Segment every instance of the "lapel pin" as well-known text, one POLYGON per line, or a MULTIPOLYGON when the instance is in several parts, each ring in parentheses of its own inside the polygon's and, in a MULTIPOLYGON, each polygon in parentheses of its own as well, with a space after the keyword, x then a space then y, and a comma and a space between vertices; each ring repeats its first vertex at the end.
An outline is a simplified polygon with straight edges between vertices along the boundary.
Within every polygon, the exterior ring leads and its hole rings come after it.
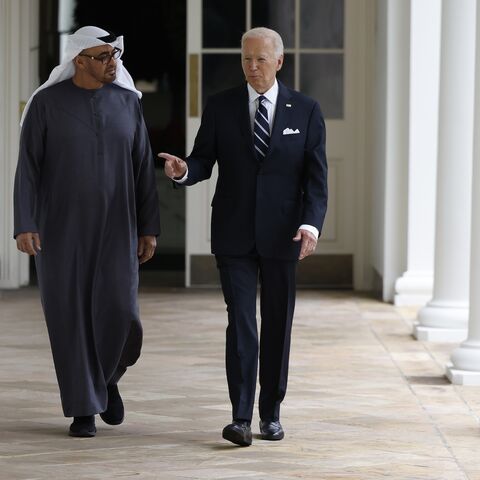
POLYGON ((291 107, 292 105, 288 103, 287 102, 286 107, 291 107))

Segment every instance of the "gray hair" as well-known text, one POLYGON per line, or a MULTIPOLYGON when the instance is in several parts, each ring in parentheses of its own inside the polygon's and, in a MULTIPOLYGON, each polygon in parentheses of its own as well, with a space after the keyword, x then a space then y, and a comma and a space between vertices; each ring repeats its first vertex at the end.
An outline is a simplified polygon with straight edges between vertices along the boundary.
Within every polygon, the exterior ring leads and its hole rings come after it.
POLYGON ((271 29, 264 27, 257 27, 247 31, 242 35, 241 42, 242 49, 243 49, 244 41, 249 38, 267 38, 272 40, 272 41, 277 58, 284 54, 284 47, 282 39, 280 35, 275 31, 271 29))

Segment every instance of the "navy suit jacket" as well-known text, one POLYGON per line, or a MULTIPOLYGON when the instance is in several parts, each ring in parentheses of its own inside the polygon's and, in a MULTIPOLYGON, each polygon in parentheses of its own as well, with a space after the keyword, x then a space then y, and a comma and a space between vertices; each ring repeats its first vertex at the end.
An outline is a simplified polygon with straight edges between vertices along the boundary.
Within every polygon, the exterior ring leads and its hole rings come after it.
POLYGON ((311 224, 321 232, 327 206, 327 165, 325 151, 325 125, 318 103, 309 97, 288 88, 279 82, 279 89, 268 154, 260 162, 255 153, 248 107, 248 92, 246 84, 209 97, 191 155, 186 159, 188 166, 188 177, 184 185, 192 185, 210 177, 214 163, 218 162, 218 178, 212 204, 211 243, 212 253, 219 255, 246 255, 254 249, 263 257, 290 260, 298 259, 300 243, 292 241, 300 224, 311 224), (298 129, 300 133, 284 135, 283 131, 288 128, 294 130, 298 129))

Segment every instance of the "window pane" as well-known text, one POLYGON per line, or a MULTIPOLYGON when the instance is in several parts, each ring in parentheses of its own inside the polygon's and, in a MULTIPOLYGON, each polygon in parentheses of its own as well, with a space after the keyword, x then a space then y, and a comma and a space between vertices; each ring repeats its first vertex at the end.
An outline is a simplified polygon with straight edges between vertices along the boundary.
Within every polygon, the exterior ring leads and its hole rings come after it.
POLYGON ((229 88, 239 85, 244 81, 244 77, 241 65, 241 59, 240 52, 236 54, 204 54, 202 62, 202 102, 204 108, 208 96, 229 88))
POLYGON ((300 20, 301 24, 300 29, 300 44, 301 48, 343 48, 344 26, 344 0, 300 0, 301 4, 300 12, 301 12, 300 20))
POLYGON ((294 76, 294 68, 295 56, 292 54, 285 54, 283 66, 279 72, 277 72, 277 78, 288 87, 293 88, 295 87, 294 76))
POLYGON ((317 100, 325 117, 333 119, 339 118, 343 118, 344 100, 343 102, 344 81, 343 54, 302 54, 300 57, 300 88, 301 92, 317 100))
POLYGON ((241 37, 246 28, 246 9, 245 0, 203 0, 203 48, 240 48, 240 43, 241 37))
POLYGON ((295 24, 294 20, 295 14, 294 0, 252 0, 252 27, 257 27, 261 26, 273 29, 281 35, 285 48, 294 48, 294 28, 295 24))

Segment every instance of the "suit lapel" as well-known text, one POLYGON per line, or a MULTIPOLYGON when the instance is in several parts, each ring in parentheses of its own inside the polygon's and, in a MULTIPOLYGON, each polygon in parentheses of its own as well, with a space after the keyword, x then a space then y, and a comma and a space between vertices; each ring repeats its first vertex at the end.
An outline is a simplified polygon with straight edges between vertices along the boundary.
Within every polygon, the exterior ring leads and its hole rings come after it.
POLYGON ((291 123, 289 122, 294 105, 290 103, 291 96, 287 88, 282 83, 278 81, 279 88, 276 106, 273 128, 271 134, 269 149, 267 156, 270 154, 274 145, 279 144, 283 133, 282 128, 283 128, 291 123), (288 108, 286 104, 290 105, 288 108))

